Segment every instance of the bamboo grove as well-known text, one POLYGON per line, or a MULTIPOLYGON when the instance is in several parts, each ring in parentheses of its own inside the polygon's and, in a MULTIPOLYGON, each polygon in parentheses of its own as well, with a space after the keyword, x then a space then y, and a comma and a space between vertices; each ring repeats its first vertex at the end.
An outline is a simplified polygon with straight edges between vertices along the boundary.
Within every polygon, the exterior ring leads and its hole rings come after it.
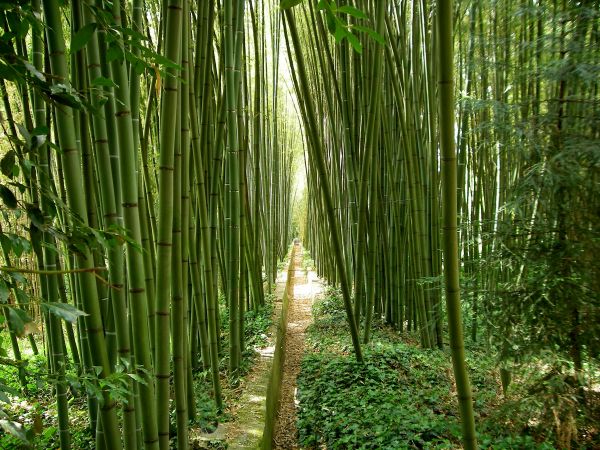
MULTIPOLYGON (((169 448, 171 410, 176 411, 177 448, 188 448, 188 421, 196 412, 191 370, 205 369, 212 379, 212 395, 218 407, 222 408, 220 365, 225 356, 230 377, 235 381, 244 349, 244 313, 264 304, 265 290, 276 280, 277 264, 287 250, 290 235, 295 133, 287 124, 278 93, 277 74, 266 71, 267 56, 279 60, 278 14, 267 2, 207 1, 130 2, 85 0, 69 2, 35 1, 2 6, 3 93, 10 148, 1 163, 6 180, 1 192, 13 230, 3 230, 4 266, 11 268, 10 252, 21 257, 21 239, 29 240, 35 254, 29 287, 17 269, 2 280, 4 302, 12 291, 18 300, 27 302, 26 293, 41 298, 49 366, 55 383, 61 448, 70 449, 68 389, 64 368, 74 365, 87 384, 90 426, 96 435, 96 448, 169 448), (219 295, 226 298, 229 324, 220 324, 219 295), (220 327, 228 330, 228 350, 221 348, 220 327), (17 220, 21 209, 27 220, 17 220)), ((6 308, 15 359, 21 360, 17 335, 27 334, 25 309, 6 308)))
POLYGON ((450 345, 466 448, 476 448, 473 403, 464 355, 463 334, 497 354, 505 390, 514 369, 547 350, 561 355, 584 386, 586 363, 599 356, 598 215, 600 17, 594 1, 545 0, 427 1, 170 0, 25 0, 0 4, 0 87, 3 95, 1 183, 3 268, 0 294, 15 361, 21 360, 18 337, 28 336, 33 352, 46 352, 56 395, 61 449, 70 449, 68 368, 75 367, 86 387, 89 421, 98 448, 169 449, 171 415, 175 416, 177 448, 188 448, 188 422, 196 410, 192 374, 200 368, 211 378, 211 396, 221 410, 223 372, 235 383, 245 348, 244 315, 263 304, 292 237, 299 233, 316 262, 319 274, 340 287, 356 359, 360 361, 374 325, 383 322, 400 332, 416 333, 424 349, 450 345), (295 169, 304 162, 306 179, 305 210, 293 214, 295 169), (44 327, 43 349, 29 333, 38 308, 44 327), (293 113, 285 91, 294 91, 293 113), (281 61, 286 54, 291 73, 281 61))
POLYGON ((307 241, 322 274, 340 284, 357 360, 362 360, 361 341, 368 344, 374 316, 382 317, 402 331, 406 322, 408 329, 419 329, 423 347, 443 346, 442 297, 440 287, 428 288, 421 281, 441 275, 441 227, 444 226, 445 261, 448 322, 454 367, 461 409, 464 448, 476 448, 470 381, 465 366, 458 280, 458 252, 456 236, 456 174, 453 138, 454 120, 452 49, 452 2, 441 2, 437 18, 440 37, 444 44, 436 54, 432 44, 432 22, 425 2, 365 2, 353 6, 322 2, 317 7, 309 2, 299 15, 286 10, 286 44, 295 51, 294 81, 305 126, 308 151, 307 178, 309 183, 307 241), (444 196, 444 219, 440 217, 441 180, 437 151, 443 152, 444 196), (440 104, 436 102, 436 69, 440 66, 440 104), (350 22, 344 22, 335 16, 340 13, 346 14, 350 22), (308 30, 302 44, 298 29, 308 30), (437 129, 439 107, 441 130, 437 129), (362 43, 354 32, 363 35, 362 43), (316 9, 325 10, 324 18, 316 9), (305 23, 297 28, 297 19, 305 23), (359 336, 364 317, 363 335, 359 336))
MULTIPOLYGON (((418 331, 422 347, 443 347, 448 329, 453 355, 461 360, 462 347, 451 339, 463 324, 472 342, 481 341, 497 353, 505 391, 510 383, 511 371, 546 352, 562 355, 555 369, 559 374, 571 367, 580 386, 586 385, 585 362, 598 358, 598 265, 592 256, 598 249, 598 105, 598 12, 592 2, 541 2, 537 1, 473 2, 458 0, 452 6, 442 1, 437 8, 425 1, 375 2, 306 3, 294 16, 302 35, 296 39, 292 23, 287 31, 296 54, 303 48, 306 72, 298 61, 294 74, 309 146, 322 149, 324 169, 310 159, 306 167, 309 193, 306 241, 323 276, 354 287, 353 305, 346 305, 356 338, 368 343, 374 317, 402 331, 418 331), (460 240, 457 249, 452 239, 453 180, 456 185, 460 240), (460 290, 464 293, 464 324, 451 299, 460 290), (462 283, 460 287, 452 258, 460 254, 462 283), (454 76, 456 105, 446 91, 454 76), (448 147, 456 142, 458 169, 454 174, 453 151, 448 147), (321 218, 332 213, 333 232, 321 218), (341 24, 333 17, 335 12, 345 12, 341 24)), ((468 378, 459 397, 469 403, 468 378)), ((465 445, 473 445, 472 430, 465 428, 465 445)), ((460 387, 460 368, 455 365, 455 375, 460 387)), ((577 402, 586 403, 582 387, 577 402)))

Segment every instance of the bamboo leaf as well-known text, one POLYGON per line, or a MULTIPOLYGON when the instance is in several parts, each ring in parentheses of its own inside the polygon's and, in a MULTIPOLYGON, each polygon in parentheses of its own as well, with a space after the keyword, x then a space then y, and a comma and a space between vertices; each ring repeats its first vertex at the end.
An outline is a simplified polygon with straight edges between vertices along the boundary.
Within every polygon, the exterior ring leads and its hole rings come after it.
POLYGON ((29 316, 24 310, 16 308, 8 307, 8 321, 12 329, 17 336, 21 337, 25 334, 25 330, 26 324, 32 321, 32 320, 29 316))
POLYGON ((2 383, 0 383, 0 401, 2 401, 6 403, 10 403, 10 399, 9 398, 6 394, 10 394, 14 396, 18 396, 19 394, 18 390, 17 390, 12 387, 2 383))
POLYGON ((115 61, 113 60, 118 60, 124 57, 124 53, 122 48, 114 43, 110 43, 107 53, 107 61, 110 62, 115 61))
POLYGON ((330 33, 335 34, 336 30, 337 32, 338 23, 337 23, 335 15, 332 13, 330 9, 326 9, 326 19, 327 27, 330 33))
POLYGON ((82 103, 73 90, 64 84, 55 84, 50 89, 50 95, 52 99, 62 104, 78 109, 82 108, 82 103))
POLYGON ((143 48, 146 56, 150 58, 155 62, 162 66, 178 70, 182 70, 182 66, 174 62, 168 58, 153 51, 147 48, 143 48))
POLYGON ((23 63, 25 67, 30 73, 32 75, 42 82, 46 82, 45 76, 35 68, 32 64, 27 61, 24 61, 23 63))
POLYGON ((42 307, 50 313, 68 322, 75 323, 79 317, 89 315, 84 312, 67 303, 49 302, 45 302, 47 303, 42 303, 42 307))
POLYGON ((345 13, 359 19, 368 19, 368 17, 364 12, 357 8, 350 5, 345 5, 340 7, 336 10, 339 12, 345 13))
POLYGON ((127 375, 139 383, 145 385, 147 385, 147 381, 139 375, 134 373, 128 373, 127 375))
POLYGON ((3 279, 0 279, 0 303, 6 304, 8 301, 10 293, 9 289, 6 283, 3 279))
POLYGON ((317 6, 318 10, 331 10, 331 8, 327 0, 320 0, 317 6))
POLYGON ((352 32, 348 31, 347 32, 346 37, 354 49, 354 50, 360 54, 362 54, 362 45, 359 40, 352 32))
POLYGON ((91 81, 92 86, 99 87, 117 87, 116 83, 112 80, 108 78, 104 77, 98 77, 91 81))
POLYGON ((12 421, 2 419, 4 420, 0 420, 0 427, 6 432, 12 435, 25 443, 30 444, 28 439, 24 428, 22 424, 17 422, 12 421))
POLYGON ((374 30, 368 27, 357 25, 353 25, 353 27, 352 28, 364 33, 368 34, 370 38, 383 45, 385 45, 385 39, 378 33, 374 30))
POLYGON ((28 149, 31 143, 31 136, 29 132, 26 127, 22 125, 17 123, 18 124, 15 124, 21 135, 24 140, 26 146, 28 149))
POLYGON ((97 27, 97 23, 89 23, 83 27, 78 30, 73 36, 71 40, 71 52, 75 53, 84 48, 91 38, 97 27))
POLYGON ((348 33, 348 32, 344 27, 338 26, 333 34, 334 37, 337 43, 340 43, 343 39, 347 37, 348 33))
POLYGON ((15 167, 15 153, 12 149, 5 154, 5 155, 0 162, 0 169, 1 173, 7 177, 12 178, 13 170, 14 165, 15 167))
POLYGON ((28 216, 34 226, 41 230, 46 228, 46 222, 43 214, 41 210, 36 206, 32 204, 27 204, 26 209, 28 216))
POLYGON ((0 62, 0 77, 9 81, 15 81, 20 79, 20 77, 19 73, 15 70, 15 66, 2 64, 0 62))
POLYGON ((4 185, 0 185, 0 196, 2 199, 7 208, 11 209, 15 209, 17 206, 17 200, 15 196, 12 191, 5 186, 4 185))

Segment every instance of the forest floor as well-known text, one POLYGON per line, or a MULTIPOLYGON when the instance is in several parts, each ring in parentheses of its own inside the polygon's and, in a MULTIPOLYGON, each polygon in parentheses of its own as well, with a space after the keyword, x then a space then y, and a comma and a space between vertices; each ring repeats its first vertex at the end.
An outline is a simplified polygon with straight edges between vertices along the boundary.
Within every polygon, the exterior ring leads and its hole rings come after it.
POLYGON ((298 448, 296 421, 297 417, 296 380, 301 368, 301 363, 305 353, 305 340, 306 330, 312 322, 312 307, 314 299, 322 292, 323 286, 314 271, 307 270, 302 267, 303 249, 296 253, 294 264, 294 273, 292 282, 293 290, 293 295, 290 299, 288 314, 288 321, 285 342, 285 359, 283 372, 280 405, 277 416, 274 437, 274 449, 290 450, 298 448))
POLYGON ((239 384, 232 394, 227 413, 233 420, 221 422, 215 431, 209 433, 202 433, 197 437, 196 442, 201 448, 255 449, 259 446, 263 434, 266 406, 266 395, 272 366, 276 335, 277 324, 281 314, 283 295, 287 281, 287 271, 283 270, 278 273, 274 294, 274 307, 272 317, 272 323, 267 333, 266 345, 253 349, 259 354, 248 374, 241 379, 239 384))
MULTIPOLYGON (((310 268, 315 264, 301 247, 295 256, 289 310, 280 407, 274 434, 274 449, 308 448, 349 449, 460 448, 460 423, 448 347, 442 351, 419 348, 417 334, 393 330, 377 319, 373 324, 371 342, 363 346, 365 363, 357 363, 354 357, 342 299, 338 289, 324 285, 310 268)), ((576 388, 552 361, 553 356, 533 361, 520 371, 515 371, 509 392, 503 395, 496 358, 483 343, 468 343, 466 353, 472 384, 480 448, 549 450, 556 448, 600 449, 600 371, 597 365, 589 367, 588 405, 582 410, 575 401, 576 388)), ((221 378, 225 410, 219 414, 210 395, 211 385, 206 372, 194 371, 194 391, 196 395, 196 417, 190 424, 190 449, 255 449, 259 447, 264 428, 267 385, 270 379, 276 335, 288 273, 286 262, 280 262, 277 282, 264 307, 247 312, 245 330, 247 349, 243 352, 242 377, 233 381, 226 375, 227 357, 223 357, 221 378)), ((55 403, 45 357, 29 356, 26 374, 27 395, 21 395, 17 368, 0 365, 0 387, 8 394, 1 409, 9 418, 23 424, 33 448, 59 449, 55 403)), ((71 365, 68 372, 70 391, 70 425, 73 449, 95 449, 94 434, 89 431, 85 390, 90 378, 78 377, 71 365)), ((0 449, 14 450, 26 448, 20 440, 6 432, 0 434, 0 449)), ((221 301, 221 324, 228 324, 227 308, 221 301)), ((221 329, 222 347, 227 349, 228 329, 221 329)))
MULTIPOLYGON (((341 294, 335 287, 327 286, 312 306, 313 318, 305 333, 305 352, 296 382, 298 448, 398 450, 403 449, 461 449, 461 431, 456 391, 448 346, 444 350, 420 348, 417 333, 393 330, 377 318, 373 324, 370 342, 362 346, 365 363, 358 363, 354 357, 341 294)), ((551 360, 532 361, 528 366, 513 372, 513 381, 505 395, 502 390, 496 356, 483 343, 475 344, 469 341, 466 352, 474 399, 479 448, 499 450, 519 449, 600 449, 600 403, 588 392, 589 405, 580 412, 574 399, 577 386, 571 386, 560 371, 548 372, 551 360)))
MULTIPOLYGON (((283 294, 287 281, 287 270, 282 270, 278 275, 275 292, 274 311, 266 345, 255 350, 259 355, 249 373, 243 378, 233 394, 228 411, 232 421, 223 422, 211 433, 203 433, 196 438, 199 448, 207 448, 206 445, 226 445, 226 449, 255 449, 259 446, 263 433, 265 417, 266 394, 272 366, 277 324, 280 319, 283 294)), ((300 247, 296 253, 293 264, 292 295, 289 300, 288 321, 285 343, 285 359, 283 373, 280 406, 277 417, 274 438, 274 448, 289 450, 298 448, 296 422, 296 381, 305 351, 305 331, 312 322, 312 305, 314 300, 322 291, 323 285, 314 271, 307 270, 303 264, 304 252, 300 247)))

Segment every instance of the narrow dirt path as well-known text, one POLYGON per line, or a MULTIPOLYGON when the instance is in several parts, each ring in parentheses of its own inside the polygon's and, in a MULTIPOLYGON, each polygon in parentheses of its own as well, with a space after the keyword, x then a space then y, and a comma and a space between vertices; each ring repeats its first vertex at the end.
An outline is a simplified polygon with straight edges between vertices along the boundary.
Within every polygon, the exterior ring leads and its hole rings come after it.
POLYGON ((296 388, 296 380, 300 370, 301 361, 304 354, 305 330, 312 321, 312 304, 316 295, 322 291, 322 286, 314 272, 310 271, 306 272, 302 267, 303 249, 299 248, 296 253, 294 264, 293 287, 293 295, 290 299, 288 314, 288 321, 285 345, 286 348, 281 391, 280 405, 275 426, 274 441, 274 448, 284 450, 297 449, 296 406, 295 398, 296 388))
POLYGON ((203 449, 214 448, 218 445, 225 445, 230 450, 257 449, 260 443, 264 427, 266 403, 266 394, 271 374, 276 335, 276 329, 280 319, 283 295, 287 280, 287 270, 283 270, 278 275, 276 282, 275 293, 276 297, 274 305, 273 324, 268 332, 268 343, 266 347, 254 349, 259 353, 258 358, 251 370, 242 380, 238 388, 239 398, 228 412, 234 417, 233 421, 220 423, 217 429, 211 433, 200 433, 196 436, 192 436, 192 448, 203 449))

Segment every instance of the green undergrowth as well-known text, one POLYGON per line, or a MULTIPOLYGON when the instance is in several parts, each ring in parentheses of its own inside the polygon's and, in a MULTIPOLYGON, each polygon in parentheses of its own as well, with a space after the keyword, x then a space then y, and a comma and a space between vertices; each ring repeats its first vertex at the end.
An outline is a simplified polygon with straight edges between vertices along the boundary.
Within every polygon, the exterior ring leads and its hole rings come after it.
MULTIPOLYGON (((4 420, 3 428, 0 432, 0 448, 9 450, 37 448, 59 449, 59 437, 55 401, 52 389, 51 378, 47 371, 47 363, 44 356, 36 355, 28 358, 24 371, 25 387, 21 386, 17 368, 10 366, 0 365, 0 382, 1 386, 0 405, 0 419, 4 420)), ((69 388, 69 412, 72 447, 81 449, 94 448, 94 443, 92 435, 89 429, 84 393, 89 380, 84 377, 78 377, 73 366, 68 366, 66 373, 66 378, 69 388)))
MULTIPOLYGON (((209 372, 203 371, 197 372, 194 377, 195 383, 194 388, 196 400, 196 415, 191 425, 197 427, 203 432, 211 433, 216 430, 219 423, 228 422, 234 418, 230 411, 238 409, 240 381, 249 373, 255 363, 258 356, 256 349, 263 347, 268 344, 268 332, 271 325, 274 306, 274 295, 265 293, 265 305, 246 311, 244 317, 244 336, 245 348, 242 352, 242 358, 239 372, 233 377, 227 374, 228 361, 229 317, 224 297, 220 295, 220 317, 221 331, 220 335, 222 354, 220 361, 221 383, 224 406, 224 410, 219 412, 212 396, 212 385, 209 372)), ((172 424, 173 438, 176 438, 175 419, 176 414, 172 413, 172 424)), ((217 447, 221 445, 220 441, 215 443, 217 447)))
MULTIPOLYGON (((272 294, 265 293, 265 304, 255 309, 251 309, 245 312, 244 331, 244 339, 245 347, 242 353, 242 358, 238 378, 247 374, 252 367, 258 355, 256 349, 266 346, 268 342, 268 331, 272 323, 275 296, 272 294)), ((229 310, 226 306, 224 296, 220 297, 221 348, 224 354, 220 361, 220 368, 221 372, 226 372, 229 360, 228 350, 229 334, 229 310)), ((229 380, 235 384, 235 379, 229 380)))
MULTIPOLYGON (((398 333, 380 324, 375 324, 371 344, 364 346, 364 364, 357 363, 354 358, 343 306, 338 293, 330 289, 313 306, 314 321, 307 331, 307 354, 304 359, 298 381, 298 425, 300 446, 306 448, 349 449, 460 448, 460 422, 449 351, 419 349, 415 336, 398 333)), ((472 349, 467 352, 473 388, 480 449, 549 449, 556 448, 551 441, 552 432, 542 433, 532 427, 531 422, 515 412, 515 398, 505 399, 502 393, 494 358, 485 351, 472 349)))
MULTIPOLYGON (((26 393, 22 388, 16 367, 0 364, 0 420, 5 425, 0 430, 0 449, 59 449, 59 440, 55 400, 52 389, 52 379, 47 370, 47 361, 43 355, 29 357, 24 369, 26 385, 26 393), (5 428, 10 426, 10 432, 5 428)), ((245 339, 246 347, 242 354, 241 370, 236 378, 229 377, 226 373, 228 358, 228 318, 226 308, 221 308, 221 348, 223 353, 220 360, 221 381, 225 407, 223 412, 218 411, 212 395, 212 384, 209 372, 201 369, 193 370, 193 388, 195 396, 195 418, 190 421, 190 427, 206 432, 213 432, 220 422, 226 422, 232 419, 231 411, 239 400, 238 383, 249 372, 257 358, 256 348, 265 346, 268 341, 268 331, 271 325, 274 303, 273 295, 265 294, 265 306, 245 312, 245 339)), ((81 449, 95 449, 94 435, 89 428, 89 420, 87 415, 86 390, 96 396, 93 380, 77 375, 75 367, 69 365, 66 378, 69 385, 69 413, 72 448, 81 449)), ((126 391, 116 379, 113 392, 123 394, 116 402, 120 405, 126 391)), ((175 445, 176 430, 175 423, 175 413, 171 417, 171 429, 172 445, 175 445)))

